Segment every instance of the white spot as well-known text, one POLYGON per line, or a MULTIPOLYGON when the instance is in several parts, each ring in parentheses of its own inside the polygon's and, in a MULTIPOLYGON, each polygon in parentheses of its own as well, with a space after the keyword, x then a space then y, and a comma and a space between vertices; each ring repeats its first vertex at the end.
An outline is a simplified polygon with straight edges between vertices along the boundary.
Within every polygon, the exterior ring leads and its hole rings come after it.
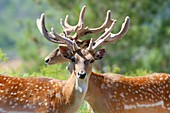
POLYGON ((131 109, 142 108, 146 108, 153 107, 160 106, 164 107, 164 103, 165 102, 161 101, 159 102, 158 102, 150 104, 142 104, 136 103, 136 105, 124 105, 124 109, 128 110, 131 109))
POLYGON ((23 108, 26 108, 28 106, 24 105, 23 108))
POLYGON ((4 86, 4 84, 0 83, 0 86, 4 86))
POLYGON ((123 98, 125 98, 124 93, 120 93, 120 96, 123 98))
POLYGON ((61 96, 60 93, 57 93, 56 96, 58 98, 62 97, 61 96))
POLYGON ((21 98, 20 101, 23 101, 25 99, 21 98))
POLYGON ((160 80, 163 80, 162 76, 161 78, 160 76, 160 80))
POLYGON ((38 105, 42 105, 41 101, 40 103, 39 101, 38 105))
POLYGON ((52 80, 48 81, 52 84, 54 84, 54 81, 52 80))
POLYGON ((13 102, 11 101, 9 103, 11 106, 13 102))
POLYGON ((19 105, 17 104, 19 103, 15 103, 15 106, 19 105))
POLYGON ((129 92, 132 92, 130 91, 132 90, 128 89, 129 92))
POLYGON ((19 100, 18 96, 16 99, 17 100, 19 100))
POLYGON ((7 82, 10 84, 11 82, 12 81, 7 82))
POLYGON ((134 100, 135 99, 131 98, 131 102, 134 102, 134 100))
POLYGON ((132 109, 136 109, 137 108, 136 105, 124 105, 124 109, 127 110, 132 109))
POLYGON ((128 95, 127 91, 125 94, 126 95, 128 95))
POLYGON ((136 100, 139 98, 135 97, 136 100))
POLYGON ((46 106, 49 104, 46 102, 45 105, 46 106))
POLYGON ((40 99, 40 96, 36 97, 39 99, 40 99))
POLYGON ((157 102, 152 104, 138 104, 137 102, 137 107, 145 107, 146 108, 151 107, 160 106, 164 107, 164 102, 163 101, 159 101, 161 102, 157 102))
POLYGON ((17 106, 11 106, 11 108, 15 108, 17 106))
POLYGON ((102 84, 101 87, 101 89, 104 89, 105 85, 106 84, 102 84))

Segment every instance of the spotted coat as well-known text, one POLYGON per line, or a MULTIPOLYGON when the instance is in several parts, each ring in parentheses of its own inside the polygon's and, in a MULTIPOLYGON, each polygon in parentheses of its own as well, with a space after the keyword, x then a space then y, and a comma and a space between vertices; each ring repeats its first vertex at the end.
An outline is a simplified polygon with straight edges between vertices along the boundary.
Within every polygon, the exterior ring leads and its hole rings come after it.
POLYGON ((90 104, 93 109, 95 113, 170 113, 170 76, 169 74, 161 73, 156 73, 149 75, 141 77, 126 77, 116 74, 109 74, 111 73, 104 74, 100 74, 92 73, 92 75, 90 78, 89 83, 89 87, 86 96, 85 100, 90 104))

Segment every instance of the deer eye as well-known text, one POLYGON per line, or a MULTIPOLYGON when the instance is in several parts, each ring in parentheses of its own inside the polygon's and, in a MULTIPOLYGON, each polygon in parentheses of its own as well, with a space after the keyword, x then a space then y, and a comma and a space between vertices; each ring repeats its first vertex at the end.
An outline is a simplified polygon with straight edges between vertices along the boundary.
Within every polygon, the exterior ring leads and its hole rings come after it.
POLYGON ((71 61, 75 63, 76 59, 74 55, 72 58, 71 56, 71 61))
POLYGON ((96 60, 93 59, 89 62, 92 63, 96 60))

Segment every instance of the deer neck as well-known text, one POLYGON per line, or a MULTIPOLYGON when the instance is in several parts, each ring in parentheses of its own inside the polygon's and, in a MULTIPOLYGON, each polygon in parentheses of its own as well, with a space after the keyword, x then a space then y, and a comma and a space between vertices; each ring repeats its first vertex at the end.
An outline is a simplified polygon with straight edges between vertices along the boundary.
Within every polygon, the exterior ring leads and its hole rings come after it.
POLYGON ((80 107, 84 100, 86 92, 87 92, 88 86, 89 77, 84 80, 78 79, 74 73, 72 73, 72 74, 68 80, 67 81, 64 87, 63 88, 63 94, 65 97, 65 102, 68 103, 69 106, 67 107, 70 107, 71 111, 67 111, 70 113, 71 112, 75 113, 73 112, 77 112, 75 111, 80 107))
POLYGON ((98 113, 98 110, 101 111, 101 108, 105 108, 107 107, 102 105, 105 105, 101 103, 104 103, 104 99, 102 95, 100 87, 102 83, 101 81, 104 79, 104 76, 100 74, 94 73, 92 71, 92 73, 89 80, 89 85, 88 90, 86 94, 85 100, 89 103, 95 113, 98 113))
MULTIPOLYGON (((105 88, 108 88, 109 89, 110 86, 106 86, 106 84, 104 87, 104 82, 105 82, 109 79, 111 80, 112 78, 112 80, 121 78, 124 77, 116 74, 115 74, 114 78, 109 74, 99 74, 92 72, 89 80, 89 86, 88 90, 86 94, 85 100, 89 103, 95 113, 113 113, 113 106, 108 105, 108 96, 107 94, 111 93, 109 92, 110 90, 105 90, 105 88), (101 109, 101 108, 105 108, 106 109, 101 109)), ((113 89, 112 92, 114 92, 113 89)))

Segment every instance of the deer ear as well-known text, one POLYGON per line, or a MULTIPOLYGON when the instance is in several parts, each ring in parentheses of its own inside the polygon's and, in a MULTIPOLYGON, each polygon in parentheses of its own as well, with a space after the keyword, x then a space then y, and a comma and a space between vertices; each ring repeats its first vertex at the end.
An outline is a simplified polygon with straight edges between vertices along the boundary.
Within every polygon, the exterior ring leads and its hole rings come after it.
POLYGON ((99 60, 103 58, 105 56, 106 52, 106 50, 104 49, 99 49, 99 50, 95 52, 95 57, 94 58, 95 60, 99 60))
POLYGON ((71 49, 65 46, 59 46, 59 50, 61 54, 62 57, 67 59, 71 59, 71 58, 73 55, 71 49))

